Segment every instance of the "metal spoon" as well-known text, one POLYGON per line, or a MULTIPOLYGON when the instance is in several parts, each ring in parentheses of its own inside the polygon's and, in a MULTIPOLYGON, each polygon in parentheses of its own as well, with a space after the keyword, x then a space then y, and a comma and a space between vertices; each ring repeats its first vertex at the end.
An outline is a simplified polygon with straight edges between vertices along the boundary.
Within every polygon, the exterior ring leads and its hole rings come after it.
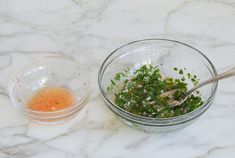
MULTIPOLYGON (((203 82, 199 84, 187 91, 183 97, 179 100, 175 100, 169 103, 169 104, 171 107, 175 107, 180 105, 185 101, 186 101, 190 94, 191 94, 196 90, 201 87, 208 84, 221 80, 234 76, 235 76, 235 66, 233 66, 233 67, 229 69, 223 73, 215 76, 214 77, 203 82)), ((159 96, 163 97, 166 97, 171 95, 178 91, 178 89, 173 89, 175 90, 172 90, 165 92, 159 96)))

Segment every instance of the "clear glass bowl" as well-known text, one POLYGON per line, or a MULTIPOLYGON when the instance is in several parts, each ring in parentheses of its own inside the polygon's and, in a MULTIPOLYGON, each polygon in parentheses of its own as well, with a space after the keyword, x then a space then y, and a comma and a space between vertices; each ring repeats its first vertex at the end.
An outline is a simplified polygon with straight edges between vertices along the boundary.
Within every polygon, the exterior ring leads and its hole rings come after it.
POLYGON ((13 106, 16 108, 30 119, 43 124, 56 124, 61 123, 74 117, 84 106, 88 101, 90 95, 89 82, 88 80, 89 78, 87 70, 84 65, 81 65, 70 57, 59 55, 53 55, 49 56, 46 56, 39 59, 28 64, 22 68, 16 71, 9 83, 9 93, 13 106), (39 89, 45 87, 64 87, 70 89, 75 98, 75 104, 71 105, 64 109, 56 111, 50 112, 42 112, 33 110, 27 107, 27 103, 34 93, 39 89))
MULTIPOLYGON (((120 47, 114 51, 106 58, 101 67, 99 73, 98 78, 98 82, 101 93, 109 109, 114 112, 117 116, 127 124, 132 127, 146 131, 155 131, 164 132, 176 130, 186 126, 190 124, 197 118, 203 114, 210 106, 212 102, 217 88, 218 82, 203 87, 199 89, 201 95, 205 102, 201 107, 189 113, 175 117, 167 118, 151 118, 135 115, 126 111, 115 105, 114 101, 107 93, 107 88, 110 84, 110 80, 114 77, 117 72, 123 71, 127 67, 131 68, 132 73, 133 72, 144 64, 151 64, 155 66, 159 66, 161 73, 166 76, 170 76, 174 78, 179 78, 179 75, 172 69, 175 67, 182 68, 186 68, 186 73, 189 72, 197 75, 201 82, 217 74, 215 68, 211 62, 203 53, 196 49, 188 45, 181 42, 171 40, 163 39, 148 39, 132 42, 120 47)), ((192 85, 193 86, 191 82, 188 80, 186 81, 191 89, 192 85)))

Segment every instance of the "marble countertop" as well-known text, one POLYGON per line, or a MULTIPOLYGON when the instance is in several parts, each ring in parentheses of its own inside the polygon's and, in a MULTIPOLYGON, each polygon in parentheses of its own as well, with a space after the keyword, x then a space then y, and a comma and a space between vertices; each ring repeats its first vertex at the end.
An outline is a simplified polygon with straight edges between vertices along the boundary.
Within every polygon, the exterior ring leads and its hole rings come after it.
POLYGON ((146 38, 168 38, 181 41, 196 47, 207 55, 214 64, 218 71, 221 72, 235 63, 235 0, 229 0, 19 0, 0 0, 0 109, 0 158, 131 158, 153 157, 172 158, 235 158, 235 78, 220 82, 216 98, 212 106, 203 116, 190 126, 176 132, 159 134, 147 133, 129 128, 117 118, 104 104, 99 94, 97 83, 98 70, 105 57, 113 50, 121 45, 134 40, 146 38), (29 121, 12 107, 7 92, 8 81, 13 71, 23 63, 38 55, 44 55, 39 52, 56 52, 72 56, 77 60, 89 64, 92 77, 92 95, 89 103, 76 118, 60 126, 42 126, 29 121))

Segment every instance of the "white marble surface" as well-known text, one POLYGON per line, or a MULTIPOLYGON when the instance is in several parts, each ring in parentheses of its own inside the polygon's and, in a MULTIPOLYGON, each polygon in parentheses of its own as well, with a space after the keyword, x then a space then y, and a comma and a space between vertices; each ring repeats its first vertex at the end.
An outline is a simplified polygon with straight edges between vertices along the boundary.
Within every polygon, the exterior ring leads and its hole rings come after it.
POLYGON ((229 66, 235 64, 235 0, 0 0, 0 123, 0 158, 120 158, 140 158, 144 157, 181 158, 235 158, 235 78, 224 81, 219 84, 218 92, 213 106, 198 120, 190 126, 182 130, 166 134, 149 134, 129 128, 119 120, 107 109, 99 95, 97 80, 98 69, 105 57, 114 49, 124 43, 143 38, 169 38, 188 43, 204 52, 212 61, 220 73, 229 66), (80 114, 74 120, 59 126, 42 126, 28 121, 12 107, 6 91, 10 75, 14 69, 26 61, 40 54, 32 51, 61 52, 72 56, 77 60, 89 64, 92 75, 92 85, 93 93, 90 101, 80 114))

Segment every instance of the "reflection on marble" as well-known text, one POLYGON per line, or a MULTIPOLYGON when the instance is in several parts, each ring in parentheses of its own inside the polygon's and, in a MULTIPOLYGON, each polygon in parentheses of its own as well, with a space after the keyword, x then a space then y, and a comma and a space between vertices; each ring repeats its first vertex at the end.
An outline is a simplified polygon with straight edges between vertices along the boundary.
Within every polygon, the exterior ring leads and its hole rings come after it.
POLYGON ((99 94, 97 83, 97 75, 99 67, 106 56, 117 47, 124 43, 143 38, 168 38, 178 40, 190 44, 205 53, 212 61, 219 72, 234 64, 235 58, 235 0, 229 0, 132 0, 49 0, 0 0, 0 101, 1 105, 0 116, 0 158, 49 158, 53 157, 60 158, 123 158, 161 157, 198 158, 235 158, 235 96, 235 78, 229 79, 219 84, 218 92, 213 105, 202 117, 189 127, 176 132, 159 134, 146 133, 129 128, 114 116, 105 106, 99 94), (28 61, 32 61, 39 56, 44 55, 40 52, 52 52, 61 53, 72 56, 81 63, 90 64, 89 71, 93 74, 91 83, 93 93, 89 103, 76 118, 60 126, 43 126, 28 121, 12 107, 7 92, 8 81, 16 68, 28 61))

